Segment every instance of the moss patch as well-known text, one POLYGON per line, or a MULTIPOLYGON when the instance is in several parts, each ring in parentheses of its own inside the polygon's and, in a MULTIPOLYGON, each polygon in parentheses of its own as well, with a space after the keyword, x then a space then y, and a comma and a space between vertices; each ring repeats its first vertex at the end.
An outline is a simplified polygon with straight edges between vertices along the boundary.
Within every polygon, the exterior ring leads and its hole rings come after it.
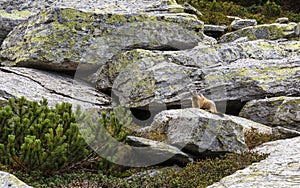
POLYGON ((36 13, 29 11, 26 10, 22 11, 16 11, 16 10, 11 13, 9 13, 4 10, 0 10, 0 15, 7 18, 14 19, 20 19, 24 18, 22 19, 26 18, 25 19, 34 14, 36 13))

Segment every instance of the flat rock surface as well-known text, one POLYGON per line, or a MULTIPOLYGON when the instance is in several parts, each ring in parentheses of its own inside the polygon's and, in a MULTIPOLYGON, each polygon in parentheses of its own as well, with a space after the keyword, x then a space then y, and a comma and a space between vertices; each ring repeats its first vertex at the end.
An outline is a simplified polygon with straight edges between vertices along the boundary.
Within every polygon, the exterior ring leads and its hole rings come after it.
POLYGON ((17 178, 13 175, 6 172, 0 171, 0 187, 3 188, 33 188, 27 185, 23 182, 17 178))
POLYGON ((231 175, 224 178, 219 182, 209 186, 210 188, 219 187, 230 187, 235 188, 256 187, 273 188, 300 187, 300 136, 292 139, 280 140, 272 142, 266 143, 256 149, 258 152, 265 153, 270 153, 270 155, 264 160, 260 162, 252 164, 252 165, 231 175))
POLYGON ((282 96, 280 97, 276 97, 257 100, 249 101, 243 108, 240 113, 240 116, 251 120, 257 122, 270 126, 280 126, 298 131, 300 131, 300 97, 286 97, 282 96))
POLYGON ((110 99, 106 96, 98 92, 92 87, 78 81, 74 80, 69 76, 56 74, 29 68, 7 67, 0 67, 0 80, 1 84, 0 93, 0 98, 17 97, 25 96, 27 99, 32 100, 39 101, 43 98, 48 99, 49 106, 53 107, 56 103, 60 103, 63 101, 73 104, 73 107, 80 105, 82 109, 101 108, 105 108, 110 104, 110 99))

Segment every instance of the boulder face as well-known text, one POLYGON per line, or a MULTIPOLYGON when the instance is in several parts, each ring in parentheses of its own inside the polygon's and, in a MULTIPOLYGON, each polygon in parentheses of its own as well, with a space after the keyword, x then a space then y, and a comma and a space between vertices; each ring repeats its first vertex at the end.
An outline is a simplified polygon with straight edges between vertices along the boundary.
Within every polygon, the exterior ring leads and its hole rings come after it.
POLYGON ((270 126, 280 126, 291 129, 295 130, 300 131, 300 97, 285 97, 277 97, 250 101, 244 106, 240 113, 240 116, 270 126))
MULTIPOLYGON (((5 10, 1 10, 0 8, 0 47, 3 41, 11 30, 18 25, 26 21, 29 16, 34 14, 35 13, 26 10, 22 11, 18 11, 6 12, 5 10)), ((2 7, 1 5, 0 7, 2 7)))
POLYGON ((142 160, 147 161, 152 161, 152 160, 156 161, 170 165, 170 164, 174 164, 178 165, 183 166, 190 162, 193 162, 192 158, 191 158, 186 154, 181 151, 177 148, 173 146, 164 143, 143 138, 142 137, 128 136, 126 141, 129 145, 137 148, 136 153, 141 147, 146 148, 141 152, 136 154, 139 155, 142 160))
POLYGON ((257 21, 254 19, 237 19, 233 21, 230 26, 233 30, 238 30, 246 27, 253 26, 257 25, 257 21))
MULTIPOLYGON (((120 104, 131 107, 141 107, 150 105, 151 106, 157 108, 165 107, 165 104, 171 103, 175 100, 180 101, 185 93, 189 91, 187 88, 190 84, 191 79, 201 80, 202 71, 192 67, 182 66, 172 62, 172 59, 168 59, 167 57, 159 56, 160 52, 157 53, 149 51, 141 51, 139 50, 131 52, 135 55, 137 54, 148 54, 144 57, 136 61, 128 61, 131 64, 125 65, 126 61, 123 61, 125 67, 120 64, 119 67, 123 69, 114 80, 113 83, 109 82, 97 82, 98 89, 109 89, 112 85, 112 91, 119 99, 120 104), (108 83, 108 87, 104 84, 107 83, 108 83)), ((127 58, 134 58, 134 56, 130 56, 127 58)))
POLYGON ((245 59, 237 61, 231 64, 224 69, 220 68, 212 71, 204 78, 216 86, 221 86, 225 87, 226 95, 224 99, 231 100, 247 101, 252 99, 256 99, 270 96, 293 95, 299 95, 300 91, 299 73, 300 67, 300 57, 294 58, 286 58, 279 60, 261 60, 245 59))
POLYGON ((94 88, 83 83, 75 80, 69 76, 65 75, 60 75, 53 73, 28 68, 8 67, 0 67, 0 79, 1 83, 0 94, 0 98, 4 101, 11 97, 17 98, 18 97, 25 96, 29 100, 40 101, 42 98, 46 98, 50 107, 54 107, 57 103, 66 102, 73 104, 73 109, 76 109, 77 105, 80 105, 82 110, 93 109, 97 109, 101 110, 108 109, 110 104, 110 98, 107 96, 96 91, 94 88))
POLYGON ((220 38, 219 42, 223 43, 235 41, 240 39, 241 38, 246 38, 246 40, 252 40, 263 39, 274 40, 284 38, 289 38, 298 37, 300 33, 300 28, 299 24, 291 22, 292 23, 286 24, 280 24, 276 23, 272 24, 267 24, 248 27, 232 32, 228 33, 224 35, 220 38))
POLYGON ((228 152, 240 153, 247 150, 247 147, 244 140, 244 129, 242 125, 232 121, 229 116, 213 114, 196 108, 188 108, 190 109, 174 110, 170 110, 164 111, 155 116, 153 123, 148 127, 140 129, 139 132, 144 134, 156 132, 158 134, 166 134, 167 139, 164 142, 178 147, 187 153, 200 157, 203 157, 209 154, 212 155, 216 155, 228 152))
POLYGON ((46 9, 50 7, 65 7, 77 9, 79 10, 92 12, 93 11, 99 11, 115 13, 116 12, 132 12, 134 13, 139 12, 143 12, 149 9, 162 8, 160 9, 166 8, 165 9, 172 5, 178 9, 179 11, 185 8, 178 5, 175 0, 163 0, 141 1, 134 1, 112 0, 105 0, 101 1, 93 0, 41 0, 38 1, 34 0, 6 0, 0 2, 0 7, 4 9, 5 11, 9 12, 12 10, 30 10, 36 12, 46 9))
POLYGON ((292 139, 280 140, 272 142, 266 143, 256 149, 255 150, 261 153, 270 154, 265 160, 255 163, 244 169, 238 171, 233 174, 222 179, 218 182, 208 187, 211 188, 220 188, 247 187, 298 187, 300 179, 299 180, 300 174, 299 168, 300 162, 299 163, 300 153, 300 136, 292 139))
POLYGON ((1 57, 6 61, 5 65, 11 65, 27 67, 38 67, 41 69, 65 71, 76 71, 78 64, 86 65, 90 65, 90 69, 94 70, 102 65, 114 55, 122 51, 139 48, 150 49, 174 49, 179 50, 191 48, 195 46, 205 38, 202 32, 197 32, 203 29, 203 23, 194 16, 189 14, 183 13, 176 18, 176 14, 163 14, 153 15, 140 13, 134 14, 130 13, 116 14, 106 13, 100 14, 96 14, 92 12, 83 12, 78 10, 66 8, 52 8, 29 18, 28 21, 15 28, 7 37, 2 45, 1 57))
POLYGON ((2 42, 9 32, 16 26, 22 23, 28 19, 32 15, 38 13, 47 9, 56 7, 63 8, 70 8, 86 12, 95 13, 107 13, 114 14, 116 13, 121 14, 128 13, 132 14, 137 13, 150 14, 154 15, 159 14, 165 14, 165 16, 180 22, 180 17, 185 16, 184 14, 185 12, 190 14, 201 15, 194 7, 188 6, 183 6, 178 4, 173 0, 165 0, 141 1, 127 1, 113 0, 109 1, 81 0, 58 0, 60 1, 52 0, 38 0, 40 1, 32 0, 6 0, 0 2, 0 47, 2 42), (175 15, 176 12, 179 15, 175 15))
MULTIPOLYGON (((229 43, 210 46, 198 46, 189 50, 161 52, 162 51, 136 50, 130 51, 116 56, 98 71, 96 80, 96 87, 101 91, 112 91, 119 99, 120 104, 134 108, 147 106, 182 107, 191 107, 185 105, 185 101, 190 99, 192 92, 200 92, 216 102, 226 102, 223 106, 230 105, 229 101, 234 101, 241 104, 244 101, 272 96, 293 95, 300 95, 299 85, 300 61, 300 41, 275 41, 259 40, 242 43, 229 43)), ((224 106, 220 108, 221 111, 225 112, 224 106)))

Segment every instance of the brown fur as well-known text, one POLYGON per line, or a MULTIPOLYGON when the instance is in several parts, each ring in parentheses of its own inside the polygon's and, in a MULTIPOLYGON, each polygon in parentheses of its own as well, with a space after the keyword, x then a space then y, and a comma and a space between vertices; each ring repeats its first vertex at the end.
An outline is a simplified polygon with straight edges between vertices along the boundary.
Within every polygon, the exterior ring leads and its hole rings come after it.
POLYGON ((222 114, 217 111, 215 103, 211 100, 208 99, 201 94, 196 94, 198 95, 193 95, 191 101, 192 99, 192 107, 194 108, 198 108, 206 110, 212 113, 218 114, 222 114))

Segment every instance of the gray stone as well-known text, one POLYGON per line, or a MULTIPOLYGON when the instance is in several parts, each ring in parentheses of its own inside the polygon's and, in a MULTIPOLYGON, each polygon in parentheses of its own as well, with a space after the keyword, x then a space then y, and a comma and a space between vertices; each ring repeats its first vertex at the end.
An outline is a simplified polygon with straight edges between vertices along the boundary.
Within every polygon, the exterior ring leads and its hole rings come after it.
POLYGON ((300 47, 300 41, 275 41, 257 40, 243 43, 230 43, 215 45, 214 46, 200 45, 190 50, 161 52, 162 51, 137 50, 129 51, 116 56, 98 71, 96 81, 97 88, 101 91, 113 91, 120 100, 121 105, 137 108, 142 108, 148 106, 165 108, 174 106, 189 107, 185 105, 185 101, 191 97, 191 92, 200 92, 216 102, 225 102, 225 103, 220 111, 225 112, 226 101, 247 101, 270 96, 291 95, 300 95, 299 85, 300 47))
POLYGON ((92 87, 87 85, 82 82, 77 81, 73 79, 69 76, 61 74, 61 75, 38 70, 28 68, 6 67, 0 67, 0 81, 1 83, 0 96, 4 99, 11 97, 17 98, 23 96, 30 100, 39 101, 46 98, 50 107, 54 107, 57 103, 66 102, 73 104, 73 109, 76 109, 77 105, 80 105, 82 110, 89 109, 105 109, 109 108, 110 102, 110 98, 105 95, 98 92, 92 87))
POLYGON ((279 126, 275 127, 273 127, 272 130, 272 134, 277 138, 283 139, 288 138, 298 137, 300 136, 300 132, 298 131, 293 130, 289 129, 279 126))
POLYGON ((65 8, 52 8, 29 18, 28 21, 16 27, 8 36, 2 44, 2 50, 0 54, 5 63, 1 64, 15 66, 32 67, 40 69, 67 71, 76 71, 80 63, 80 70, 97 70, 96 68, 106 63, 109 59, 123 50, 127 50, 139 48, 150 49, 159 49, 163 50, 168 49, 187 49, 192 48, 205 39, 204 33, 198 31, 203 29, 203 22, 199 21, 195 16, 185 13, 162 14, 136 13, 121 13, 117 14, 106 13, 96 14, 92 12, 83 12, 78 10, 65 8))
POLYGON ((3 188, 31 188, 33 187, 29 186, 23 182, 13 175, 6 172, 0 171, 0 187, 3 188))
MULTIPOLYGON (((208 85, 204 86, 202 90, 206 87, 219 87, 219 90, 227 93, 223 95, 223 100, 240 101, 248 101, 254 99, 258 99, 270 96, 293 95, 299 95, 300 81, 299 83, 300 65, 300 56, 298 57, 285 58, 280 60, 265 60, 243 59, 237 61, 225 67, 216 68, 206 75, 204 79, 205 79, 208 85)), ((210 98, 217 99, 217 95, 215 95, 210 98)))
POLYGON ((250 101, 244 106, 240 113, 240 116, 266 125, 273 126, 280 126, 295 130, 300 131, 300 97, 288 97, 280 96, 282 97, 277 97, 250 101))
POLYGON ((227 28, 227 26, 213 25, 209 25, 205 24, 204 27, 204 32, 206 35, 214 37, 214 38, 218 38, 222 36, 227 28))
POLYGON ((153 160, 156 158, 155 160, 160 161, 159 159, 162 159, 161 162, 167 163, 169 165, 174 165, 174 164, 182 166, 187 164, 188 163, 193 161, 193 159, 186 154, 181 151, 177 148, 175 147, 162 142, 155 141, 140 137, 130 136, 128 136, 126 141, 130 146, 139 147, 145 147, 145 150, 142 151, 144 152, 139 154, 143 159, 144 160, 153 160))
POLYGON ((69 8, 73 8, 79 10, 98 13, 101 12, 117 13, 125 12, 129 13, 130 12, 134 13, 141 12, 146 12, 150 10, 156 9, 158 12, 163 11, 169 11, 169 5, 174 9, 170 9, 179 12, 183 12, 184 9, 188 9, 189 7, 179 5, 173 0, 157 0, 147 1, 137 0, 133 1, 129 0, 104 0, 100 1, 96 0, 38 0, 40 1, 32 0, 6 0, 0 2, 0 7, 9 12, 13 10, 28 10, 32 11, 37 12, 53 7, 69 8))
POLYGON ((238 30, 246 27, 252 26, 256 26, 257 25, 257 21, 254 19, 236 19, 231 23, 230 27, 234 30, 238 30))
POLYGON ((28 11, 13 11, 10 13, 9 13, 4 10, 1 10, 0 8, 0 47, 3 41, 11 30, 18 25, 26 21, 30 15, 32 15, 35 13, 28 11))
POLYGON ((280 188, 293 187, 295 188, 300 186, 300 172, 299 168, 300 164, 300 137, 290 139, 282 140, 266 143, 255 149, 257 151, 261 153, 270 154, 266 159, 259 162, 255 163, 244 169, 238 171, 233 174, 222 179, 218 182, 208 187, 211 188, 233 188, 256 187, 262 187, 271 188, 275 187, 280 188))
POLYGON ((136 1, 110 0, 99 1, 95 0, 38 0, 40 1, 32 0, 6 0, 0 2, 0 45, 9 32, 16 26, 22 23, 28 19, 30 15, 43 11, 49 8, 59 7, 60 8, 71 8, 82 11, 86 12, 97 13, 125 14, 130 14, 141 13, 154 15, 163 14, 167 18, 171 20, 174 19, 180 21, 180 17, 187 17, 187 15, 194 16, 202 14, 191 6, 187 4, 181 5, 177 4, 175 0, 162 0, 144 1, 140 0, 136 1), (175 13, 179 13, 176 17, 175 13))
POLYGON ((276 21, 278 23, 284 23, 285 24, 289 22, 289 19, 286 17, 280 17, 282 18, 277 18, 276 21))
POLYGON ((227 33, 220 38, 218 42, 223 43, 230 42, 238 40, 240 38, 247 37, 247 40, 251 40, 264 39, 274 40, 284 38, 289 38, 298 37, 300 32, 299 25, 299 24, 292 22, 291 23, 285 24, 273 23, 275 24, 267 24, 252 26, 247 27, 233 32, 227 33))
MULTIPOLYGON (((234 117, 213 114, 203 110, 194 108, 187 108, 189 109, 171 110, 167 110, 162 112, 155 116, 153 123, 148 127, 143 128, 137 131, 144 134, 149 133, 165 134, 167 138, 164 142, 175 146, 182 149, 187 153, 197 156, 203 157, 207 155, 217 155, 221 153, 228 152, 241 153, 247 150, 247 147, 244 140, 244 127, 240 124, 232 120, 234 117)), ((246 124, 247 120, 242 123, 246 124)))

